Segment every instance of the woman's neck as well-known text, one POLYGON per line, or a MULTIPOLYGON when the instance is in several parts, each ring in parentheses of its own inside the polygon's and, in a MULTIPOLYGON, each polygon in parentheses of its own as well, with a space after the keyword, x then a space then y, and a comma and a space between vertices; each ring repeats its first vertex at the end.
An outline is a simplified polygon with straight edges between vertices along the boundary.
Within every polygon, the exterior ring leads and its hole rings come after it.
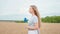
POLYGON ((34 12, 33 14, 32 12, 32 16, 35 16, 34 12))

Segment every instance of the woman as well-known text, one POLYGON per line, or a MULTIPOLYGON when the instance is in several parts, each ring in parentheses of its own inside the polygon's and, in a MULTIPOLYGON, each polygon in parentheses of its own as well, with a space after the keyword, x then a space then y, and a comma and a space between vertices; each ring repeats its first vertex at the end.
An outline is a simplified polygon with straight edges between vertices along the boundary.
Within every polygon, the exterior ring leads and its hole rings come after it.
POLYGON ((40 34, 40 20, 41 22, 40 17, 37 7, 35 5, 31 5, 29 11, 29 13, 33 14, 32 15, 28 22, 28 26, 26 27, 28 30, 28 34, 40 34))

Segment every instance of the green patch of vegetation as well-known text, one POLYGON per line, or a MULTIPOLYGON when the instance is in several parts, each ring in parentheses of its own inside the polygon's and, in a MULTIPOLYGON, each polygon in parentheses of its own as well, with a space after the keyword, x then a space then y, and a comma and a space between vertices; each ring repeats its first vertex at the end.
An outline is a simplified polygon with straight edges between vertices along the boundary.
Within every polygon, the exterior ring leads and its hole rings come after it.
POLYGON ((42 22, 53 23, 60 23, 60 16, 48 16, 44 18, 40 18, 42 19, 42 22))

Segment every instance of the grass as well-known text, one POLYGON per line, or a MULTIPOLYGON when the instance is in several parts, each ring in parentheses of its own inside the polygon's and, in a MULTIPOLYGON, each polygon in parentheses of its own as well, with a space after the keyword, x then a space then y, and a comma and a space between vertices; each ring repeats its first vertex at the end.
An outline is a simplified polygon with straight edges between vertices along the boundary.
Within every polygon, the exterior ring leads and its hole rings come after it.
MULTIPOLYGON (((25 23, 21 23, 11 22, 0 22, 0 34, 27 34, 28 32, 28 30, 24 28, 29 24, 25 23)), ((60 34, 60 23, 41 23, 40 33, 43 34, 60 34)))

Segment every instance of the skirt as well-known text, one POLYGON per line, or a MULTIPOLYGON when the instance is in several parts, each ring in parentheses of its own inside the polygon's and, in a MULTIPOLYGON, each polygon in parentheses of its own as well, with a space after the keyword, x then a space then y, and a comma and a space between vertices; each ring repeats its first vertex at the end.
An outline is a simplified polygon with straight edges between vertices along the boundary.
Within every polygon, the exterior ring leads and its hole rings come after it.
POLYGON ((28 30, 28 34, 40 34, 40 31, 38 30, 28 30))

